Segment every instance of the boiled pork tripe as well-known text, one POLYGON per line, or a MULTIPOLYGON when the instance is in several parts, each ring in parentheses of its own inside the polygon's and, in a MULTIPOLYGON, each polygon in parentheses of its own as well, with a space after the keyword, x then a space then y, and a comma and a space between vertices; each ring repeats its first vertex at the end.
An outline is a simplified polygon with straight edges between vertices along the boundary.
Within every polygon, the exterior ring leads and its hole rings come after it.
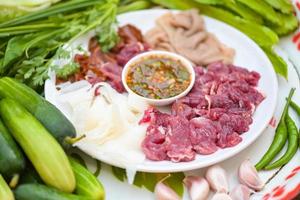
POLYGON ((235 53, 233 49, 226 46, 219 41, 213 34, 206 31, 205 27, 204 18, 198 14, 198 10, 187 10, 189 11, 184 11, 177 14, 168 13, 160 17, 156 21, 156 27, 148 31, 145 36, 146 41, 155 49, 160 50, 164 50, 174 52, 182 55, 191 60, 194 64, 199 65, 206 65, 214 62, 221 61, 227 64, 232 63, 235 53))
MULTIPOLYGON (((126 168, 131 174, 135 172, 137 165, 142 163, 145 159, 145 156, 141 149, 141 144, 145 136, 147 126, 138 124, 144 111, 148 106, 145 102, 125 94, 120 94, 107 83, 102 82, 92 85, 86 81, 81 81, 73 83, 65 83, 57 89, 53 82, 47 81, 46 86, 52 95, 46 94, 51 100, 72 122, 76 129, 77 135, 86 135, 86 137, 74 144, 85 152, 97 159, 102 160, 115 165, 126 168)), ((129 179, 134 180, 132 175, 129 179)))

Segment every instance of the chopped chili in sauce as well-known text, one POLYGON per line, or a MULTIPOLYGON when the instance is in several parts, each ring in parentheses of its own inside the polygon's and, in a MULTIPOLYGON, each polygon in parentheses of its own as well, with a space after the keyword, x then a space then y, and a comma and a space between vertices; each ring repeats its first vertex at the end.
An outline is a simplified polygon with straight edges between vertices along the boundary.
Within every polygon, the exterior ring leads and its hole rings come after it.
POLYGON ((126 81, 129 88, 136 93, 144 97, 155 99, 164 99, 172 97, 178 95, 188 88, 191 80, 191 75, 187 69, 181 62, 181 61, 170 58, 163 57, 163 58, 152 56, 151 58, 150 56, 138 62, 134 63, 130 66, 126 77, 126 81))

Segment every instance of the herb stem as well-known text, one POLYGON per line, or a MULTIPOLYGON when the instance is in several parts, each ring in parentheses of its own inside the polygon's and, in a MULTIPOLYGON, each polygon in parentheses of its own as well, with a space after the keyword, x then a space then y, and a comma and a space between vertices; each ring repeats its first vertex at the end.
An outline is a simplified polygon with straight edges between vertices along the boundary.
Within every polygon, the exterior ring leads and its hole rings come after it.
MULTIPOLYGON (((106 11, 104 15, 103 15, 88 26, 86 27, 73 37, 68 41, 68 45, 69 45, 80 36, 85 33, 94 28, 98 25, 102 23, 105 19, 111 16, 111 11, 115 10, 113 8, 109 8, 108 11, 106 11)), ((104 7, 105 9, 105 6, 104 7)))
POLYGON ((35 24, 25 25, 10 27, 6 28, 2 28, 0 29, 0 33, 2 33, 14 31, 25 31, 34 29, 39 30, 39 29, 52 28, 56 28, 61 27, 63 26, 53 23, 48 23, 46 24, 35 24))

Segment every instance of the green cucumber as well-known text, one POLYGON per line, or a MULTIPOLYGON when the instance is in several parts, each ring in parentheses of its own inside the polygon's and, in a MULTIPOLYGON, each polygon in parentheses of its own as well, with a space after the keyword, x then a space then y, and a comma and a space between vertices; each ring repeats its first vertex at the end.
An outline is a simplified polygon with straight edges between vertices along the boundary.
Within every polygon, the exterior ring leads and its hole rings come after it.
POLYGON ((14 200, 14 196, 11 190, 7 184, 4 179, 1 175, 0 173, 0 199, 3 200, 14 200))
POLYGON ((44 128, 42 124, 19 103, 11 99, 6 98, 0 101, 0 113, 3 120, 15 139, 19 144, 31 162, 43 181, 48 185, 52 186, 62 191, 71 192, 75 189, 75 177, 68 159, 62 148, 52 135, 44 128))
POLYGON ((104 189, 102 185, 96 177, 87 169, 79 163, 74 159, 70 157, 69 158, 76 180, 76 188, 75 190, 76 194, 89 197, 94 200, 101 200, 105 199, 105 194, 104 189))
POLYGON ((0 174, 1 174, 6 178, 10 179, 13 175, 18 174, 25 168, 25 160, 23 155, 20 149, 17 145, 13 138, 10 134, 6 127, 4 125, 1 119, 0 121, 0 174))
POLYGON ((93 200, 89 198, 63 192, 60 191, 54 188, 45 186, 45 185, 33 183, 29 183, 27 184, 23 184, 18 186, 14 193, 17 200, 93 200))
POLYGON ((5 98, 9 98, 13 99, 24 106, 27 110, 39 120, 46 128, 59 142, 65 149, 71 146, 67 143, 66 138, 71 137, 76 137, 76 132, 74 127, 70 121, 53 105, 42 97, 32 89, 24 84, 23 84, 12 78, 6 77, 0 78, 0 97, 5 98))

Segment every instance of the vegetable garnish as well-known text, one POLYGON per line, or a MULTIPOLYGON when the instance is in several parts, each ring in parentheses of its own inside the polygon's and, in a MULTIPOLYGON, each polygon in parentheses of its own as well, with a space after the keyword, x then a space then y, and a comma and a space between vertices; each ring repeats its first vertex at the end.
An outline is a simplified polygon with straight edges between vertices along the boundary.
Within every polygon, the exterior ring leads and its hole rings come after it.
POLYGON ((255 166, 257 170, 261 170, 262 169, 269 164, 280 151, 281 151, 285 144, 288 136, 287 130, 288 131, 285 120, 290 102, 295 90, 295 88, 292 88, 289 93, 281 118, 278 125, 276 129, 275 135, 273 140, 272 143, 267 151, 261 159, 255 166))
POLYGON ((56 71, 59 78, 63 78, 76 72, 78 68, 75 64, 68 64, 59 69, 53 62, 54 60, 65 59, 67 60, 71 52, 65 50, 66 44, 70 45, 75 39, 93 29, 96 29, 96 37, 103 51, 107 51, 117 43, 118 39, 116 31, 116 20, 118 0, 105 0, 101 1, 95 0, 74 0, 60 3, 40 11, 33 12, 19 17, 6 22, 0 23, 0 74, 3 76, 8 75, 16 78, 25 83, 31 87, 36 89, 44 84, 44 82, 48 77, 49 70, 56 71))
POLYGON ((297 151, 298 147, 298 138, 299 136, 298 129, 295 123, 288 113, 287 112, 286 118, 285 120, 288 132, 288 146, 287 150, 284 155, 275 162, 271 164, 266 166, 265 169, 268 170, 274 169, 283 165, 289 162, 293 157, 297 151))
POLYGON ((149 57, 141 61, 130 66, 126 81, 130 89, 141 96, 153 99, 163 99, 172 97, 177 95, 184 91, 189 86, 191 77, 190 73, 188 71, 179 60, 169 58, 149 57))

